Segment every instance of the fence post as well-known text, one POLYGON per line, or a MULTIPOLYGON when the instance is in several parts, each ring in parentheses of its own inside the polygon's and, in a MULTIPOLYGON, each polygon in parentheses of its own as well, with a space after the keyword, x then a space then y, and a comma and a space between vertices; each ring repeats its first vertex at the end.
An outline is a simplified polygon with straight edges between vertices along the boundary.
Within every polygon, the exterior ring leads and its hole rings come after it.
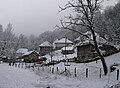
POLYGON ((17 67, 17 64, 15 62, 15 67, 17 67))
POLYGON ((101 78, 102 69, 100 67, 100 73, 99 78, 101 78))
POLYGON ((18 65, 18 68, 20 68, 20 62, 18 65))
POLYGON ((117 80, 119 80, 119 69, 117 69, 117 80))
POLYGON ((50 68, 50 73, 51 71, 51 66, 50 68))
POLYGON ((34 68, 35 68, 33 64, 33 70, 34 72, 34 68))
POLYGON ((52 69, 52 73, 54 73, 54 66, 52 69))
POLYGON ((39 67, 38 65, 38 69, 39 71, 39 67))
POLYGON ((86 78, 88 78, 88 68, 86 68, 86 78))
POLYGON ((44 71, 44 66, 42 66, 42 70, 44 71))
POLYGON ((76 73, 77 73, 76 66, 74 70, 75 74, 75 78, 77 76, 76 73))
POLYGON ((59 70, 58 71, 58 66, 57 69, 57 74, 59 70))
POLYGON ((21 67, 22 69, 23 67, 23 62, 21 67))

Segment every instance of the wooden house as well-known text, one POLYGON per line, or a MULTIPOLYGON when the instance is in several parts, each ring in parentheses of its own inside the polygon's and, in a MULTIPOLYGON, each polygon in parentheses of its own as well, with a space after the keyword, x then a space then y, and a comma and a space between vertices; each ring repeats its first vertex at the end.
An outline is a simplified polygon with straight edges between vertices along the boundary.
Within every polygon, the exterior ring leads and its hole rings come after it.
POLYGON ((51 44, 47 41, 46 41, 40 45, 39 46, 39 52, 41 56, 45 55, 49 53, 53 50, 53 48, 52 44, 51 44))
POLYGON ((34 63, 39 61, 39 56, 40 56, 38 52, 34 51, 30 51, 24 54, 20 57, 17 59, 22 60, 22 58, 24 62, 34 63))
MULTIPOLYGON (((90 41, 89 42, 93 41, 93 37, 91 32, 89 31, 88 31, 84 33, 83 34, 88 36, 89 38, 86 37, 82 35, 75 39, 74 42, 76 44, 81 43, 86 41, 90 41)), ((95 32, 96 38, 96 42, 97 40, 98 45, 104 44, 108 43, 107 42, 104 38, 100 37, 100 35, 96 33, 95 32)))
POLYGON ((73 42, 66 38, 61 38, 63 39, 57 40, 53 43, 55 49, 60 49, 64 47, 71 46, 73 45, 73 42))
POLYGON ((118 52, 118 49, 112 45, 106 44, 102 44, 104 45, 99 46, 100 49, 106 52, 102 55, 106 56, 109 56, 110 55, 118 52))
POLYGON ((98 57, 98 55, 95 49, 94 45, 89 42, 86 42, 86 43, 78 45, 77 48, 77 58, 80 60, 85 60, 96 57, 97 55, 98 57))

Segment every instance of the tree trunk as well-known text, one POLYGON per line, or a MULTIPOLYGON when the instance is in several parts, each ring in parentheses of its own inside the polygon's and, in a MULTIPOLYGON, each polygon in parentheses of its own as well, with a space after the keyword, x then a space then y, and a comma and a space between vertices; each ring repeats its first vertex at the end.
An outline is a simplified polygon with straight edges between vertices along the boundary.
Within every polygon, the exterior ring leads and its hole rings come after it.
POLYGON ((104 75, 107 75, 108 71, 107 66, 105 60, 100 51, 98 45, 96 41, 96 36, 94 30, 91 30, 91 31, 93 35, 93 39, 95 48, 98 54, 99 55, 102 62, 104 73, 104 75))

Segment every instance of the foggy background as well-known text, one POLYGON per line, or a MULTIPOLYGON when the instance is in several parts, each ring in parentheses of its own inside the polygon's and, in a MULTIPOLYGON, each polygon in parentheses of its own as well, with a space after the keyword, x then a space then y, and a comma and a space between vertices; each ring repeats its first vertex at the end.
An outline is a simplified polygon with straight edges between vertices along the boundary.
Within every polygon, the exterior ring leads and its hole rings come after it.
MULTIPOLYGON (((4 25, 3 26, 4 29, 8 23, 11 23, 13 26, 15 35, 16 34, 21 34, 21 33, 28 36, 29 35, 33 34, 34 35, 38 35, 48 30, 54 30, 54 26, 57 24, 59 24, 59 20, 62 19, 60 18, 69 12, 64 11, 66 12, 58 13, 59 9, 60 11, 59 6, 64 6, 66 4, 67 0, 0 0, 0 24, 4 25)), ((117 1, 118 0, 110 0, 103 3, 104 7, 110 5, 114 5, 117 1)))

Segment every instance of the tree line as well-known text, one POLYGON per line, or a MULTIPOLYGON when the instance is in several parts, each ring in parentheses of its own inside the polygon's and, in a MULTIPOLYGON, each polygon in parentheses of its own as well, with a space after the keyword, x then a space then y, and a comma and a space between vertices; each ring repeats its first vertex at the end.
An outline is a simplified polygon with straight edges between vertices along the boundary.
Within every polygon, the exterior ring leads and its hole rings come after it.
MULTIPOLYGON (((52 43, 57 39, 59 39, 63 37, 66 37, 72 41, 79 36, 79 34, 75 32, 68 30, 58 29, 60 30, 56 29, 52 32, 53 31, 47 31, 43 33, 38 36, 30 35, 32 36, 26 37, 25 35, 21 34, 18 36, 17 36, 12 32, 14 31, 12 25, 13 24, 8 24, 6 28, 5 27, 4 31, 2 25, 0 25, 0 54, 3 55, 8 56, 12 58, 14 58, 16 50, 20 48, 28 48, 30 50, 37 50, 39 45, 45 41, 50 41, 48 42, 52 43)), ((115 44, 120 44, 120 14, 120 2, 119 2, 114 6, 107 7, 103 12, 101 12, 99 11, 95 17, 94 19, 95 27, 95 31, 107 40, 114 43, 115 44)), ((77 27, 76 25, 76 30, 83 32, 87 32, 86 27, 79 25, 77 27)))

